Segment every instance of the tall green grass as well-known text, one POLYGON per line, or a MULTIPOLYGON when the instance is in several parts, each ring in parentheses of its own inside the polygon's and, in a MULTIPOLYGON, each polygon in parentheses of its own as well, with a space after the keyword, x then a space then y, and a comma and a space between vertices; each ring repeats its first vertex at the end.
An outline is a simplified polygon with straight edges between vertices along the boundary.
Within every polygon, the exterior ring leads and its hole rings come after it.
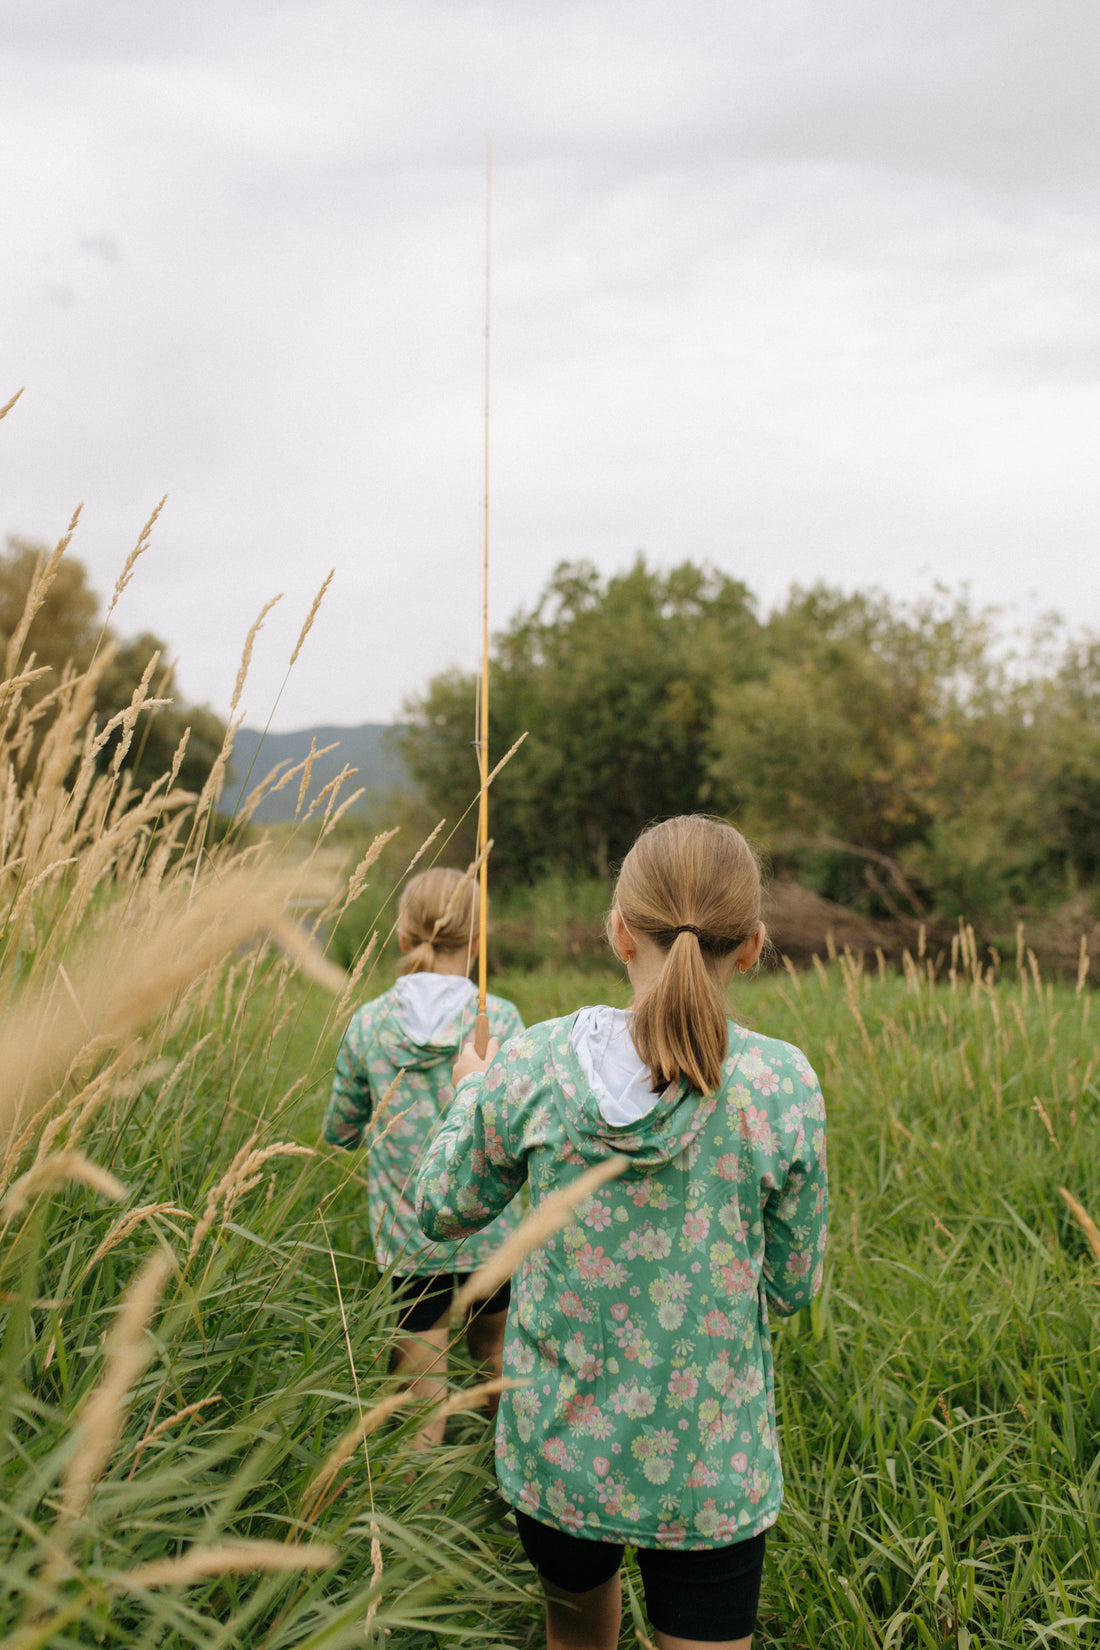
MULTIPOLYGON (((326 935, 369 906, 358 939, 388 927, 392 876, 327 859, 341 802, 329 797, 314 854, 229 835, 206 848, 218 780, 200 797, 180 795, 170 774, 142 799, 97 758, 87 679, 60 684, 47 723, 22 705, 17 648, 0 703, 0 947, 0 1631, 7 1646, 334 1647, 345 1644, 523 1646, 541 1643, 537 1595, 494 1490, 487 1428, 479 1413, 455 1415, 444 1448, 410 1455, 419 1417, 399 1403, 329 1478, 339 1439, 398 1390, 388 1368, 394 1321, 387 1281, 372 1265, 361 1157, 324 1148, 318 1131, 337 1042, 355 1002, 388 984, 388 972, 345 975, 322 956, 326 935)), ((1100 1111, 1090 991, 1046 984, 1022 946, 1015 966, 986 970, 964 930, 948 971, 934 981, 923 958, 898 977, 844 956, 801 976, 780 971, 744 986, 733 1010, 749 1023, 802 1044, 822 1074, 830 1116, 834 1225, 824 1294, 813 1310, 775 1328, 787 1502, 770 1547, 758 1642, 779 1647, 1084 1646, 1100 1643, 1100 1268, 1083 1210, 1100 1216, 1100 1111)), ((521 953, 493 983, 533 1020, 597 999, 624 1001, 624 981, 572 947, 563 908, 561 958, 530 969, 521 953)), ((456 1392, 475 1378, 456 1351, 450 1371, 456 1392)), ((645 1621, 629 1610, 622 1643, 635 1644, 645 1621)), ((537 928, 547 905, 512 917, 537 928)))
MULTIPOLYGON (((26 628, 12 639, 0 696, 0 1196, 0 1633, 6 1646, 334 1646, 367 1642, 500 1644, 499 1613, 531 1586, 514 1572, 486 1465, 484 1419, 457 1415, 447 1447, 409 1458, 419 1419, 402 1401, 329 1480, 324 1473, 342 1436, 398 1390, 388 1368, 394 1321, 388 1285, 373 1268, 360 1162, 318 1142, 317 1117, 339 1033, 357 993, 371 991, 369 964, 355 980, 324 959, 322 943, 370 874, 370 853, 342 871, 325 854, 343 803, 334 789, 308 852, 210 830, 229 741, 202 796, 180 793, 173 770, 138 798, 119 761, 104 765, 91 696, 102 658, 33 709, 24 702, 26 628)), ((121 728, 129 739, 156 708, 137 697, 121 728)), ((55 573, 60 551, 42 568, 29 615, 55 573)), ((455 1357, 455 1383, 474 1378, 455 1357)))

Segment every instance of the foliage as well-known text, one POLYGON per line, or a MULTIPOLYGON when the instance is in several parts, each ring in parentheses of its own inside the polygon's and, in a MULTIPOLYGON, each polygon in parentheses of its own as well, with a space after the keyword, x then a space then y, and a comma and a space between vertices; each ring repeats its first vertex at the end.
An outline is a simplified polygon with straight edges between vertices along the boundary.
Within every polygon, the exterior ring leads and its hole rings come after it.
MULTIPOLYGON (((681 811, 714 810, 743 824, 780 873, 797 877, 832 898, 882 915, 982 916, 995 925, 1021 904, 1054 903, 1097 879, 1100 860, 1100 643, 1068 637, 1048 621, 1014 651, 993 612, 942 590, 909 605, 875 592, 848 594, 823 586, 792 590, 786 602, 761 624, 745 586, 687 565, 661 576, 639 560, 630 572, 602 583, 592 567, 561 565, 532 615, 521 614, 497 640, 493 676, 494 755, 527 730, 528 740, 493 785, 494 865, 497 883, 533 879, 548 867, 605 875, 647 821, 681 811)), ((475 683, 454 671, 436 678, 408 711, 402 746, 407 765, 436 809, 456 818, 476 781, 471 733, 475 683)))
MULTIPOLYGON (((707 740, 715 688, 720 679, 746 679, 758 666, 760 628, 745 586, 721 574, 684 565, 665 573, 653 572, 640 557, 629 571, 603 582, 592 565, 561 563, 532 612, 520 614, 496 640, 491 699, 495 757, 526 732, 527 741, 493 784, 494 867, 498 877, 529 879, 552 865, 608 876, 608 864, 623 856, 643 820, 694 808, 707 784, 707 740)), ((436 808, 453 819, 462 812, 476 783, 476 753, 470 745, 475 681, 454 671, 435 677, 422 698, 410 705, 400 748, 406 765, 436 808)))
MULTIPOLYGON (((21 655, 24 660, 33 653, 35 665, 49 671, 21 689, 23 702, 40 707, 33 738, 16 768, 17 777, 27 773, 53 710, 54 696, 66 667, 85 674, 96 664, 94 697, 97 731, 128 708, 152 658, 159 657, 146 697, 173 700, 145 713, 140 734, 122 755, 122 763, 140 790, 171 767, 174 754, 186 730, 191 730, 178 774, 183 787, 201 792, 226 734, 223 722, 207 707, 191 706, 173 696, 173 668, 166 659, 167 645, 150 632, 119 642, 102 619, 99 599, 88 584, 86 569, 77 558, 67 555, 58 562, 27 632, 21 655)), ((19 627, 29 595, 50 558, 46 547, 9 537, 6 552, 0 555, 0 657, 4 657, 19 627)), ((121 731, 107 739, 98 755, 98 769, 105 771, 122 741, 121 731)), ((8 674, 13 673, 17 659, 7 659, 8 674)))

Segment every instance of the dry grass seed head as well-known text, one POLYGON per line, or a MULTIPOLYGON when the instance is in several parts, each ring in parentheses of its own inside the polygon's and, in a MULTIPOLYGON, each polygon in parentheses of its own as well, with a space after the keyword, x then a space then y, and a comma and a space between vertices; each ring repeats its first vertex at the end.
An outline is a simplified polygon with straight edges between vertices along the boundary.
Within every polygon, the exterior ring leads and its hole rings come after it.
POLYGON ((75 1150, 64 1150, 43 1158, 10 1186, 2 1204, 3 1222, 5 1227, 22 1213, 34 1198, 67 1182, 76 1181, 115 1201, 123 1201, 128 1195, 127 1189, 116 1177, 75 1150))
POLYGON ((234 1157, 229 1167, 209 1194, 203 1216, 193 1233, 187 1256, 189 1262, 213 1226, 220 1205, 223 1225, 228 1222, 237 1203, 243 1195, 257 1186, 263 1177, 260 1171, 267 1162, 277 1157, 312 1157, 316 1155, 313 1148, 286 1142, 278 1142, 264 1148, 255 1148, 255 1134, 234 1157))
POLYGON ((324 842, 334 830, 336 826, 355 804, 368 793, 365 787, 361 786, 351 793, 341 802, 339 806, 334 808, 335 795, 329 805, 318 840, 319 844, 324 842))
POLYGON ((235 817, 238 825, 243 826, 249 822, 262 800, 282 776, 289 765, 289 759, 284 758, 274 766, 262 780, 250 790, 238 809, 235 817))
POLYGON ((135 546, 130 552, 115 585, 104 619, 104 627, 110 618, 121 596, 131 580, 134 566, 149 545, 153 529, 167 500, 166 494, 160 501, 142 528, 135 546))
MULTIPOLYGON (((388 1396, 363 1414, 341 1437, 304 1493, 300 1513, 302 1520, 308 1524, 315 1518, 333 1482, 364 1440, 402 1407, 420 1401, 419 1394, 410 1386, 388 1396)), ((431 1406, 434 1414, 444 1419, 455 1413, 480 1406, 485 1397, 527 1385, 524 1380, 504 1376, 458 1392, 442 1403, 431 1406)))
POLYGON ((43 565, 40 560, 26 598, 23 612, 8 643, 5 658, 5 677, 13 676, 33 620, 39 611, 54 580, 62 557, 74 535, 83 506, 78 504, 70 521, 69 527, 43 565))
POLYGON ((347 977, 347 982, 344 990, 333 1010, 332 1019, 337 1025, 341 1025, 353 998, 358 994, 358 990, 376 949, 380 931, 376 929, 372 933, 347 977))
POLYGON ((357 770, 346 763, 338 774, 323 787, 309 806, 303 819, 303 823, 307 822, 324 802, 328 799, 328 808, 326 812, 326 818, 332 807, 337 793, 347 779, 355 774, 357 770))
POLYGON ((193 1547, 178 1557, 136 1566, 117 1579, 114 1585, 125 1590, 142 1590, 156 1587, 185 1585, 225 1574, 261 1572, 265 1573, 330 1568, 339 1560, 338 1549, 327 1543, 285 1543, 261 1540, 227 1541, 211 1547, 193 1547))
POLYGON ((312 627, 318 611, 329 586, 334 576, 335 570, 333 567, 323 581, 304 622, 288 664, 288 671, 293 668, 298 658, 304 643, 312 627))
POLYGON ((147 1328, 175 1264, 173 1256, 159 1249, 146 1259, 123 1296, 121 1306, 106 1337, 103 1374, 81 1409, 76 1428, 77 1448, 62 1468, 59 1521, 63 1526, 84 1517, 95 1485, 112 1456, 124 1424, 132 1389, 152 1358, 153 1344, 147 1328))
POLYGON ((380 833, 373 838, 362 858, 356 866, 349 880, 346 894, 338 914, 342 915, 347 909, 362 893, 368 873, 386 846, 398 834, 399 826, 380 833))
POLYGON ((629 1165, 629 1157, 616 1153, 585 1171, 561 1190, 543 1199, 524 1221, 470 1277, 456 1296, 452 1308, 452 1316, 465 1313, 474 1302, 489 1298, 512 1273, 523 1258, 568 1222, 576 1205, 590 1196, 602 1185, 623 1173, 629 1165))
POLYGON ((1095 1260, 1100 1264, 1100 1232, 1084 1205, 1064 1187, 1060 1186, 1058 1190, 1084 1234, 1089 1248, 1095 1260))
POLYGON ((143 1222, 164 1215, 168 1215, 191 1221, 196 1217, 190 1212, 170 1202, 161 1202, 144 1205, 129 1211, 113 1224, 88 1263, 88 1270, 129 1236, 143 1222))
POLYGON ((301 765, 302 773, 295 808, 295 818, 303 806, 311 779, 314 762, 319 754, 326 754, 336 748, 335 744, 325 747, 324 751, 318 752, 315 738, 311 738, 311 745, 306 757, 301 765))
POLYGON ((289 957, 293 959, 300 973, 338 997, 347 985, 346 973, 322 954, 317 945, 311 942, 299 927, 289 919, 285 919, 271 925, 269 931, 272 941, 289 957))
MULTIPOLYGON (((188 903, 170 905, 147 925, 147 934, 136 942, 130 933, 110 935, 87 959, 76 988, 88 1022, 97 1034, 120 1043, 170 1003, 176 992, 207 975, 216 963, 253 935, 283 921, 276 885, 260 883, 255 877, 227 875, 221 883, 203 888, 188 903)), ((48 991, 33 993, 23 1000, 0 1035, 0 1133, 16 1126, 24 1105, 53 1084, 87 1040, 87 1032, 70 1010, 58 1005, 48 991)))
POLYGON ((282 592, 267 601, 247 634, 237 675, 230 707, 231 722, 239 705, 250 666, 252 654, 256 638, 269 612, 282 598, 282 592))

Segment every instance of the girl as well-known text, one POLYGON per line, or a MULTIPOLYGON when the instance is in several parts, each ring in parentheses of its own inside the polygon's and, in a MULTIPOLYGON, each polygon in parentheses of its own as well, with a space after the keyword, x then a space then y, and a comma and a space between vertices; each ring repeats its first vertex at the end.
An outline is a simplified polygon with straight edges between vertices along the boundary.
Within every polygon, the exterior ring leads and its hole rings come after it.
MULTIPOLYGON (((452 1096, 451 1065, 476 1015, 476 993, 467 973, 478 944, 477 885, 456 870, 437 868, 410 879, 400 899, 396 927, 403 959, 395 986, 355 1012, 338 1055, 323 1134, 329 1143, 351 1149, 360 1145, 372 1112, 399 1072, 400 1082, 368 1145, 368 1212, 378 1267, 394 1269, 393 1287, 400 1306, 395 1368, 406 1376, 417 1396, 432 1403, 443 1395, 450 1304, 456 1281, 475 1269, 517 1224, 519 1211, 508 1211, 478 1238, 464 1243, 434 1243, 419 1229, 412 1200, 412 1185, 421 1148, 452 1096)), ((470 1356, 499 1377, 509 1288, 506 1283, 467 1323, 470 1356)), ((491 1026, 499 1040, 522 1030, 522 1020, 512 1002, 490 995, 486 1004, 491 1026)), ((418 1446, 442 1442, 444 1422, 433 1414, 416 1440, 418 1446)))
POLYGON ((782 1484, 777 1448, 768 1311, 789 1314, 808 1304, 820 1286, 826 1223, 824 1108, 817 1080, 801 1052, 726 1020, 725 994, 734 973, 754 966, 765 940, 758 864, 740 833, 720 821, 683 816, 644 831, 621 866, 608 934, 632 981, 633 1009, 594 1007, 531 1028, 481 1062, 467 1044, 455 1065, 456 1097, 422 1157, 416 1207, 426 1232, 454 1239, 493 1219, 527 1180, 532 1208, 608 1153, 626 1153, 630 1167, 577 1210, 572 1223, 526 1258, 509 1320, 504 1369, 527 1384, 503 1396, 497 1423, 497 1476, 546 1593, 549 1650, 616 1650, 621 1610, 618 1571, 625 1542, 637 1547, 648 1611, 661 1650, 750 1650, 766 1531, 779 1514, 782 1484))

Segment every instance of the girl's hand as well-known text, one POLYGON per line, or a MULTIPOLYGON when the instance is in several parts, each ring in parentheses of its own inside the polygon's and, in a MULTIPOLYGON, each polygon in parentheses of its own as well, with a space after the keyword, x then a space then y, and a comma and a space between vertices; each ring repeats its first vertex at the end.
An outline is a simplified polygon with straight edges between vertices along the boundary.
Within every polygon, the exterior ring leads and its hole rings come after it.
POLYGON ((461 1049, 452 1067, 452 1080, 456 1086, 464 1077, 472 1072, 484 1072, 499 1050, 500 1042, 498 1038, 490 1037, 484 1058, 478 1057, 472 1040, 466 1042, 461 1049))

